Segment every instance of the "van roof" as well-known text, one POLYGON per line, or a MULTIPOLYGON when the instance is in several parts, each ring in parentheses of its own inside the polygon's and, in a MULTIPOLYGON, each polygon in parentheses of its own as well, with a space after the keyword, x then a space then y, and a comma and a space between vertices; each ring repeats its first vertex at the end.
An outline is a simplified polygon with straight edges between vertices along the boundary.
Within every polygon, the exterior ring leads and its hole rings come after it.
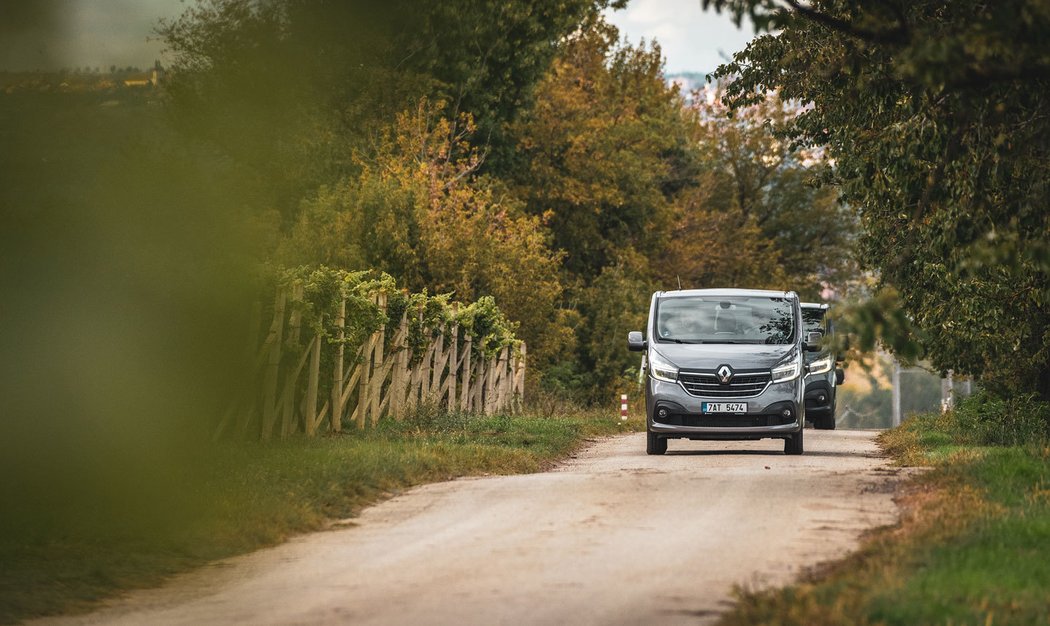
POLYGON ((742 289, 734 288, 722 288, 720 289, 695 289, 664 291, 655 293, 660 297, 714 296, 717 297, 759 297, 782 298, 797 298, 796 292, 791 292, 768 290, 742 289))

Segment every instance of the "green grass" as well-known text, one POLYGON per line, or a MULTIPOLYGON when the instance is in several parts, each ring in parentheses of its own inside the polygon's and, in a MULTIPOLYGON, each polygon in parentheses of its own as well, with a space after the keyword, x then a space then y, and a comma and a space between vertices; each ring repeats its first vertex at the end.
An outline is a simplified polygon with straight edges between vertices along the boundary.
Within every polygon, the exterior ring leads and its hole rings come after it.
POLYGON ((295 534, 324 528, 334 520, 352 517, 364 507, 414 485, 470 475, 539 472, 579 447, 587 438, 620 432, 631 427, 621 425, 617 417, 578 413, 562 417, 498 416, 489 417, 427 413, 406 422, 386 422, 371 430, 315 439, 298 438, 270 443, 218 444, 181 476, 167 477, 174 488, 156 499, 137 502, 72 504, 45 517, 39 515, 20 520, 11 515, 0 521, 0 622, 90 608, 96 601, 122 590, 158 584, 166 577, 212 560, 275 544, 295 534))
POLYGON ((1026 445, 988 445, 988 441, 1018 440, 1016 429, 993 425, 976 438, 969 406, 952 414, 920 416, 881 436, 882 446, 901 464, 926 466, 931 469, 911 480, 899 498, 903 513, 901 524, 874 532, 860 552, 838 563, 830 564, 789 588, 760 592, 738 591, 739 604, 723 618, 723 624, 1050 624, 1050 559, 1050 449, 1040 420, 1014 420, 1030 428, 1026 445))

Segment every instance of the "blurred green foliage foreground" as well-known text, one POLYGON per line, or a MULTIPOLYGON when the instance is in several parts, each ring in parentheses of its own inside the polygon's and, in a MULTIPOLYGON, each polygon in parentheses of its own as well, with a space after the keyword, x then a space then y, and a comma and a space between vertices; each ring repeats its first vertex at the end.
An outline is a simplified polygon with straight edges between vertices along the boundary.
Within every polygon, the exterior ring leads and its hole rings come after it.
POLYGON ((0 232, 0 512, 0 622, 71 610, 122 589, 155 584, 167 575, 207 561, 276 542, 293 533, 321 528, 328 519, 345 517, 390 492, 415 484, 467 474, 536 471, 578 445, 585 436, 618 431, 619 420, 558 415, 475 418, 422 411, 407 421, 384 423, 378 430, 315 440, 294 439, 269 445, 210 441, 217 419, 242 381, 247 315, 257 294, 258 256, 243 212, 245 200, 253 197, 252 178, 218 154, 171 131, 162 106, 146 92, 0 93, 0 161, 3 228, 0 232))
POLYGON ((491 294, 528 343, 533 383, 599 402, 629 384, 639 362, 622 348, 623 333, 641 327, 648 293, 657 288, 724 286, 795 288, 808 299, 855 284, 859 266, 877 278, 880 296, 858 308, 855 347, 889 343, 903 356, 926 356, 936 368, 973 376, 1001 402, 1050 397, 1050 212, 1046 211, 1050 134, 1050 14, 1041 0, 925 0, 914 2, 703 0, 700 4, 751 16, 772 30, 718 71, 733 110, 702 97, 690 104, 664 80, 660 47, 625 43, 600 17, 609 0, 536 3, 483 0, 348 2, 209 0, 189 4, 183 16, 157 27, 173 58, 162 89, 82 88, 73 76, 0 94, 0 529, 13 546, 37 536, 72 537, 75 527, 144 527, 174 510, 188 513, 223 459, 203 443, 230 389, 241 388, 243 341, 258 261, 384 270, 414 292, 449 293, 465 303, 491 294))
POLYGON ((110 107, 107 93, 55 94, 23 93, 0 96, 0 169, 5 179, 0 191, 3 228, 0 232, 0 319, 0 494, 4 525, 84 513, 116 517, 145 500, 166 497, 174 475, 191 459, 226 390, 237 383, 238 370, 232 366, 247 304, 243 229, 237 227, 237 181, 224 179, 221 165, 163 133, 159 110, 145 96, 129 95, 110 107))

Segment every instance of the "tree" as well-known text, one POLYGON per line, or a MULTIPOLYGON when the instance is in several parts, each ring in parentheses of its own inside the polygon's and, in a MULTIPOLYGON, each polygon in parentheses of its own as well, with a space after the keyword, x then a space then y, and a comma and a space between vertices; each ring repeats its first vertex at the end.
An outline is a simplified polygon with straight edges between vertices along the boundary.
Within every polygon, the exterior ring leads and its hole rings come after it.
POLYGON ((284 246, 284 259, 288 264, 321 263, 338 267, 380 269, 398 277, 408 289, 454 294, 459 301, 471 301, 490 294, 509 318, 519 325, 519 335, 527 341, 535 364, 542 367, 570 345, 556 306, 562 292, 557 273, 560 256, 548 249, 548 233, 539 218, 525 213, 522 205, 497 181, 478 174, 483 158, 469 140, 477 130, 468 114, 451 121, 442 115, 444 106, 421 101, 416 108, 398 114, 395 123, 380 136, 375 153, 360 165, 360 172, 332 187, 325 187, 305 202, 299 218, 284 246))
POLYGON ((290 225, 303 195, 354 172, 354 152, 367 152, 370 140, 408 103, 423 97, 450 102, 453 117, 462 112, 472 114, 482 130, 471 138, 480 146, 491 146, 492 154, 506 154, 502 130, 525 105, 535 81, 543 74, 560 41, 584 20, 609 4, 608 0, 569 0, 557 3, 504 2, 495 0, 453 0, 446 2, 399 0, 345 2, 229 0, 199 0, 177 19, 162 22, 158 30, 174 57, 168 90, 183 128, 214 143, 229 156, 259 169, 261 180, 273 187, 277 205, 290 225))
POLYGON ((510 177, 515 192, 524 199, 528 212, 549 224, 555 249, 564 256, 562 277, 568 303, 582 315, 576 326, 579 351, 555 370, 590 395, 611 393, 619 377, 635 360, 623 348, 625 333, 638 328, 637 315, 646 311, 645 302, 654 285, 649 259, 665 248, 674 220, 674 198, 696 176, 696 150, 690 138, 691 116, 676 89, 665 85, 660 50, 656 45, 633 46, 620 42, 617 29, 597 19, 567 39, 547 74, 537 85, 534 104, 513 127, 521 161, 510 177))
POLYGON ((721 178, 713 171, 699 178, 699 185, 679 195, 675 203, 675 217, 669 243, 654 259, 654 270, 659 284, 673 289, 680 283, 683 288, 733 287, 783 289, 791 289, 781 262, 780 251, 773 241, 765 236, 753 216, 745 215, 739 208, 726 201, 729 196, 721 178))
POLYGON ((1050 400, 1050 214, 1045 210, 1050 140, 1050 57, 1047 53, 1050 16, 1039 1, 1014 0, 992 3, 969 0, 865 3, 854 0, 822 0, 806 5, 790 0, 784 8, 770 0, 704 0, 703 5, 756 16, 758 25, 779 28, 778 34, 759 37, 718 72, 722 77, 736 76, 727 92, 736 105, 751 103, 771 88, 811 106, 792 123, 792 139, 807 147, 824 146, 835 163, 834 177, 846 201, 859 209, 864 230, 861 242, 865 264, 878 271, 883 285, 895 287, 908 314, 923 334, 928 355, 936 367, 977 375, 1000 392, 1035 392, 1050 400))
POLYGON ((695 152, 689 138, 689 119, 677 90, 664 84, 659 46, 619 44, 616 28, 599 20, 572 36, 537 89, 535 105, 515 128, 524 165, 516 176, 517 188, 533 214, 549 216, 557 247, 566 252, 566 269, 588 281, 615 262, 619 251, 627 247, 648 251, 664 245, 671 223, 671 200, 677 191, 688 185, 695 172, 695 152))
MULTIPOLYGON (((697 140, 706 172, 701 184, 705 208, 717 210, 721 224, 716 236, 692 233, 702 241, 707 257, 718 256, 719 238, 728 236, 733 245, 725 252, 742 267, 725 275, 734 277, 734 285, 758 272, 761 279, 750 278, 752 284, 764 283, 798 291, 808 298, 818 298, 826 287, 842 287, 855 273, 854 247, 857 224, 852 210, 838 201, 839 192, 834 186, 817 184, 828 172, 821 151, 803 148, 784 136, 800 108, 772 93, 753 105, 732 110, 721 103, 722 88, 718 85, 698 94, 693 105, 698 111, 697 140), (748 240, 747 229, 757 229, 758 240, 748 240), (754 267, 749 275, 747 265, 754 267)), ((692 219, 695 225, 711 219, 692 219)), ((713 224, 703 224, 708 234, 713 224)))

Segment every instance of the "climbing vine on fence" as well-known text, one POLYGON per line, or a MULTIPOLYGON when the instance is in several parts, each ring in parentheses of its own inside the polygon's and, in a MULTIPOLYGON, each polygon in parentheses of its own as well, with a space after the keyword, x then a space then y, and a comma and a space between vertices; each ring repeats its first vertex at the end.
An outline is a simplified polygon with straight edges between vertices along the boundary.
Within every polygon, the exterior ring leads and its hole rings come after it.
POLYGON ((256 307, 251 335, 252 371, 258 385, 234 400, 219 425, 218 434, 238 431, 264 438, 300 432, 313 435, 320 429, 339 431, 346 420, 362 427, 385 416, 399 418, 421 402, 434 402, 454 410, 489 412, 512 409, 520 403, 524 389, 525 345, 515 337, 516 325, 507 319, 491 296, 468 304, 453 302, 450 294, 411 293, 398 288, 393 277, 378 271, 344 271, 321 266, 303 266, 292 268, 268 268, 259 282, 265 303, 256 307))

